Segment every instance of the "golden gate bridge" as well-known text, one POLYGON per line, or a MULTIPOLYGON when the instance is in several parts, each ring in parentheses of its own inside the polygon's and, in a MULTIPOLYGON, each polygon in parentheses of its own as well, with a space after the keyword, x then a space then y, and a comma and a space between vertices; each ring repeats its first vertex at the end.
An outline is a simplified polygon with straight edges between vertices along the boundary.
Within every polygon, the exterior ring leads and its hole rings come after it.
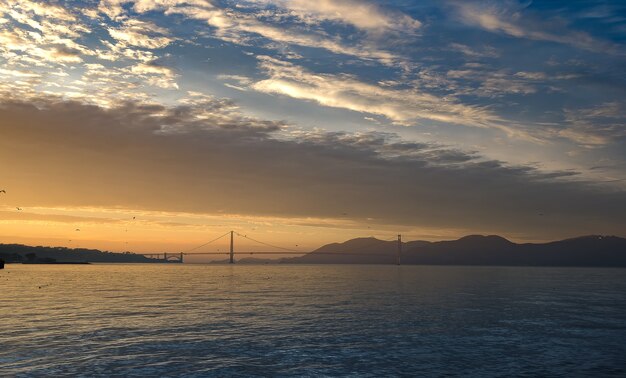
MULTIPOLYGON (((235 264, 235 254, 242 255, 291 255, 298 256, 305 255, 312 252, 300 251, 271 244, 260 241, 234 231, 229 231, 223 235, 190 249, 181 252, 173 253, 154 253, 138 254, 143 256, 164 262, 183 263, 185 256, 194 256, 227 255, 229 264, 235 264), (277 249, 277 251, 235 251, 234 245, 235 235, 266 247, 277 249), (219 240, 230 235, 230 247, 228 252, 215 251, 207 252, 198 252, 198 250, 219 240)), ((328 252, 320 251, 314 253, 317 255, 362 255, 362 253, 356 252, 355 248, 337 252, 328 252)), ((400 265, 402 250, 402 236, 398 233, 397 238, 396 260, 398 265, 400 265)), ((370 245, 359 246, 358 249, 364 249, 381 242, 387 242, 396 239, 396 235, 393 238, 382 240, 377 239, 370 245)), ((391 256, 387 253, 368 253, 367 256, 391 256)))

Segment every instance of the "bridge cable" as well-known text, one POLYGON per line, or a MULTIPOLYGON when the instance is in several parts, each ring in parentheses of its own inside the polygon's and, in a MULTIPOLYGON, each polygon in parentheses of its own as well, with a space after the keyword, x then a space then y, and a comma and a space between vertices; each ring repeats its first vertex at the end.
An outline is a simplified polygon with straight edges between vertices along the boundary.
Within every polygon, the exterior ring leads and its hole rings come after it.
POLYGON ((305 252, 292 250, 257 241, 244 235, 241 235, 237 233, 237 235, 260 243, 268 246, 287 250, 289 252, 235 252, 241 255, 306 255, 311 253, 317 255, 330 255, 345 256, 349 255, 356 256, 365 256, 369 257, 373 256, 384 257, 392 256, 387 253, 368 253, 364 254, 361 252, 353 252, 353 251, 366 249, 377 244, 384 243, 396 240, 397 236, 393 236, 387 239, 377 239, 372 242, 362 246, 356 246, 351 248, 343 249, 339 252, 305 252))
MULTIPOLYGON (((293 252, 306 254, 311 252, 305 252, 286 248, 259 241, 249 237, 247 235, 243 235, 237 232, 235 232, 238 236, 243 237, 250 240, 270 247, 279 249, 284 250, 289 252, 293 252)), ((368 248, 368 247, 372 246, 381 242, 387 242, 395 240, 396 236, 383 240, 377 239, 372 242, 364 246, 357 246, 344 250, 338 254, 344 253, 348 251, 368 248)), ((321 252, 324 254, 331 254, 327 253, 321 252)), ((271 254, 270 252, 265 254, 271 254)), ((284 252, 279 254, 285 254, 284 252)), ((238 253, 243 253, 242 251, 238 253)), ((386 256, 386 254, 383 255, 386 256)))
POLYGON ((210 241, 198 246, 182 252, 183 254, 191 252, 205 246, 214 242, 230 234, 230 231, 210 241))
POLYGON ((304 252, 293 249, 286 248, 274 245, 257 240, 247 236, 248 235, 243 235, 237 232, 234 232, 239 236, 245 238, 257 243, 274 248, 283 250, 291 252, 295 252, 306 253, 308 252, 304 252))

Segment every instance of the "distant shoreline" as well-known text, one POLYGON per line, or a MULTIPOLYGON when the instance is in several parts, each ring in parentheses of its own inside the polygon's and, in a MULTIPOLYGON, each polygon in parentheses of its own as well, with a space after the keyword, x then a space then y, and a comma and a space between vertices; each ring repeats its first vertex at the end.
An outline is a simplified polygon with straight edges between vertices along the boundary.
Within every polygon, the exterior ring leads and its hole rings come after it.
POLYGON ((93 263, 99 262, 108 263, 163 263, 163 260, 151 258, 138 254, 128 252, 122 253, 118 253, 93 249, 58 247, 32 246, 18 244, 0 244, 0 259, 2 259, 7 263, 35 263, 39 264, 66 263, 74 264, 86 262, 93 263))
MULTIPOLYGON (((303 252, 303 256, 274 259, 265 259, 254 257, 245 257, 247 252, 235 252, 236 263, 245 265, 260 264, 357 264, 455 266, 508 266, 533 267, 626 267, 626 238, 614 236, 592 235, 544 243, 515 243, 497 235, 469 235, 456 240, 432 242, 419 240, 403 242, 377 239, 372 237, 351 239, 344 242, 327 244, 311 252, 303 252)), ((71 249, 60 247, 34 247, 12 244, 0 244, 0 258, 7 263, 50 264, 115 263, 181 263, 182 259, 173 261, 169 260, 149 258, 143 255, 131 253, 115 253, 84 249, 71 249)), ((205 262, 212 264, 228 263, 228 259, 205 262)), ((185 255, 192 256, 193 252, 185 255)))
MULTIPOLYGON (((21 264, 26 265, 89 265, 92 263, 84 261, 86 262, 21 262, 21 264)), ((16 263, 19 264, 19 262, 16 263)))

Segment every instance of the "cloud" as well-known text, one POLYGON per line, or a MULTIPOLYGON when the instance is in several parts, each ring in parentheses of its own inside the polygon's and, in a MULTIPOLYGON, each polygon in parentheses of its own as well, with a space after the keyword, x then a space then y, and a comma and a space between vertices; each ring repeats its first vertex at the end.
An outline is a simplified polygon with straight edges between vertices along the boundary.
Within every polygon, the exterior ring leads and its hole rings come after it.
POLYGON ((178 89, 177 81, 179 74, 172 68, 167 66, 161 56, 147 49, 159 49, 167 46, 177 38, 169 36, 169 31, 151 22, 127 18, 119 21, 119 25, 101 24, 103 30, 97 30, 89 20, 85 24, 84 16, 60 5, 25 1, 17 1, 9 3, 0 3, 0 17, 6 17, 0 25, 0 59, 3 64, 3 70, 0 74, 0 90, 21 93, 27 98, 38 92, 70 98, 106 106, 128 98, 143 99, 153 96, 155 89, 178 89), (108 31, 115 41, 99 40, 102 31, 108 31), (87 34, 93 35, 90 41, 86 41, 87 34))
POLYGON ((282 123, 247 117, 239 113, 235 103, 193 92, 181 106, 167 107, 145 103, 129 102, 111 109, 42 97, 27 103, 4 96, 0 111, 0 159, 8 163, 0 166, 0 175, 23 206, 87 206, 214 214, 225 213, 258 216, 333 218, 345 213, 355 221, 373 219, 381 223, 429 227, 455 227, 530 234, 551 237, 597 232, 623 234, 626 224, 626 193, 569 179, 573 172, 543 172, 531 167, 507 165, 471 154, 431 144, 404 142, 391 135, 372 133, 337 133, 291 130, 282 123))
POLYGON ((549 41, 568 45, 585 50, 623 55, 623 50, 608 42, 597 39, 585 32, 571 30, 560 20, 554 20, 546 21, 536 18, 525 9, 521 9, 519 4, 506 1, 493 3, 463 2, 452 2, 459 19, 465 24, 479 27, 490 32, 500 33, 515 37, 541 41, 549 41))
POLYGON ((548 75, 542 72, 529 72, 521 71, 514 74, 516 75, 514 76, 519 77, 524 79, 535 80, 544 80, 548 79, 548 75))
POLYGON ((328 20, 351 25, 359 29, 374 33, 401 32, 410 34, 422 26, 421 22, 399 12, 385 11, 376 5, 366 1, 344 0, 322 0, 314 2, 306 0, 254 0, 247 3, 273 4, 290 11, 290 15, 295 15, 306 23, 316 24, 324 20, 328 20))
POLYGON ((168 30, 158 26, 151 22, 143 21, 134 19, 130 19, 125 21, 121 27, 116 28, 110 27, 107 29, 110 35, 117 40, 127 45, 151 49, 156 49, 163 48, 172 43, 175 39, 168 36, 169 34, 168 30))
POLYGON ((17 70, 12 70, 1 68, 0 69, 0 76, 2 76, 12 78, 39 78, 42 76, 39 74, 34 72, 17 70))
POLYGON ((558 135, 573 141, 582 146, 591 148, 598 147, 617 142, 626 140, 626 126, 623 121, 626 120, 626 111, 623 104, 616 102, 609 102, 589 108, 573 109, 564 109, 565 123, 565 127, 557 131, 558 135))
POLYGON ((137 65, 130 68, 133 73, 146 74, 156 74, 163 75, 169 77, 173 76, 174 72, 171 68, 152 63, 149 64, 141 63, 137 65))
POLYGON ((252 83, 252 79, 248 77, 241 75, 235 75, 221 74, 216 77, 220 80, 227 81, 234 81, 242 85, 248 85, 252 83))
POLYGON ((470 58, 494 58, 499 57, 499 53, 495 49, 491 47, 483 47, 479 49, 473 48, 469 46, 463 44, 457 43, 450 43, 450 49, 460 52, 470 58))
MULTIPOLYGON (((209 1, 197 1, 165 0, 153 2, 149 1, 136 1, 102 0, 100 10, 116 20, 122 20, 128 17, 121 4, 133 3, 133 9, 140 13, 155 11, 160 11, 168 15, 178 14, 188 18, 203 21, 215 29, 213 36, 222 40, 241 45, 248 45, 255 39, 261 38, 276 43, 324 49, 336 54, 350 55, 367 60, 375 60, 390 65, 400 60, 396 55, 379 48, 374 44, 369 42, 345 43, 338 37, 332 37, 325 33, 318 33, 310 28, 285 25, 275 25, 260 20, 261 16, 253 13, 238 12, 232 9, 225 9, 216 5, 209 1)), ((327 3, 343 9, 344 5, 338 5, 332 2, 325 0, 327 3)))
POLYGON ((0 24, 0 56, 10 65, 35 66, 47 66, 47 64, 57 64, 76 63, 82 61, 84 56, 88 56, 93 54, 89 48, 77 42, 84 34, 88 34, 89 30, 75 15, 59 5, 18 0, 10 3, 0 3, 0 15, 5 21, 0 24))
POLYGON ((140 63, 129 68, 131 72, 136 75, 142 76, 143 78, 148 84, 167 89, 179 89, 178 84, 175 82, 176 74, 172 68, 158 64, 157 62, 149 62, 145 63, 140 63))
POLYGON ((463 86, 465 88, 457 90, 457 94, 465 93, 477 96, 494 98, 509 94, 529 95, 537 92, 536 83, 531 79, 523 75, 511 74, 505 70, 496 71, 481 69, 469 69, 447 71, 447 78, 457 80, 457 87, 463 86), (472 83, 476 83, 476 87, 471 86, 472 83))
POLYGON ((17 212, 13 209, 6 211, 0 210, 0 219, 3 221, 27 221, 31 222, 36 221, 46 223, 55 222, 76 224, 77 223, 123 223, 119 220, 112 219, 93 217, 77 216, 57 214, 50 214, 40 213, 35 210, 35 212, 25 211, 21 212, 17 212))
POLYGON ((298 99, 314 101, 324 106, 340 108, 363 113, 381 115, 400 125, 412 125, 425 121, 431 121, 485 128, 494 128, 522 137, 524 133, 507 128, 499 118, 487 109, 455 102, 449 98, 445 99, 413 88, 394 88, 393 86, 372 84, 361 81, 351 75, 331 74, 318 74, 310 72, 302 67, 266 56, 259 56, 260 65, 269 77, 254 83, 250 87, 260 92, 283 95, 298 99))
POLYGON ((47 57, 49 61, 50 60, 58 62, 81 62, 82 60, 80 52, 76 50, 62 46, 59 47, 55 47, 50 50, 44 52, 43 56, 47 57))
MULTIPOLYGON (((472 39, 476 35, 459 36, 438 14, 428 13, 430 6, 376 5, 374 1, 339 0, 314 2, 277 0, 237 1, 173 0, 102 1, 98 12, 93 1, 87 11, 72 6, 71 2, 38 2, 17 0, 0 4, 0 93, 34 100, 43 95, 95 105, 99 108, 119 109, 125 103, 173 103, 189 89, 210 88, 241 97, 255 109, 279 119, 288 111, 302 125, 321 125, 314 113, 331 107, 359 113, 331 112, 339 117, 323 126, 331 130, 360 127, 355 122, 370 130, 404 125, 417 127, 400 131, 415 138, 446 141, 508 161, 540 160, 555 168, 589 166, 603 158, 624 159, 619 148, 623 141, 623 112, 610 117, 595 115, 593 110, 622 103, 616 100, 623 91, 619 57, 580 54, 570 47, 592 43, 584 38, 578 43, 571 26, 556 18, 538 19, 556 9, 540 14, 505 3, 459 3, 458 8, 469 7, 463 22, 497 34, 521 38, 564 43, 558 49, 530 51, 522 61, 513 59, 505 53, 512 50, 492 38, 486 46, 472 39), (288 97, 299 100, 302 122, 292 110, 280 105, 288 97), (397 10, 404 7, 427 25, 397 10), (241 54, 268 55, 255 61, 241 54), (215 85, 215 77, 228 89, 215 85)), ((224 101, 218 116, 197 113, 197 102, 213 107, 220 101, 189 94, 180 105, 198 118, 233 125, 232 112, 237 112, 235 103, 224 101), (231 115, 221 114, 228 107, 231 115)), ((528 41, 506 38, 512 49, 522 48, 528 41)), ((587 20, 590 31, 600 23, 593 20, 587 20)), ((594 37, 599 50, 608 45, 594 37)), ((182 123, 174 119, 169 127, 170 131, 182 123)))
POLYGON ((275 26, 259 21, 256 17, 246 14, 229 12, 213 7, 177 7, 168 9, 167 13, 178 13, 194 19, 204 20, 211 26, 216 28, 215 36, 226 41, 244 45, 248 44, 251 37, 256 35, 274 42, 328 50, 333 53, 353 56, 363 59, 378 60, 386 64, 391 64, 399 59, 393 54, 368 44, 358 44, 354 46, 343 43, 340 39, 303 31, 293 27, 275 26))

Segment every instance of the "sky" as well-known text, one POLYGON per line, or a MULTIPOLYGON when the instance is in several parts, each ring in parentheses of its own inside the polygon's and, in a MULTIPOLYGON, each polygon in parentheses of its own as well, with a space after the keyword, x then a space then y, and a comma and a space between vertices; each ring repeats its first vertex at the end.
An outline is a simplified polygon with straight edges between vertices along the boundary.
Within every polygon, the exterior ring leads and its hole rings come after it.
MULTIPOLYGON (((544 241, 591 234, 626 235, 626 3, 615 1, 219 0, 52 1, 0 0, 0 191, 0 241, 141 252, 186 250, 232 229, 271 243, 302 251, 359 236, 392 237, 401 232, 406 239, 443 240, 470 234, 499 234, 515 241, 544 241)), ((260 248, 241 242, 240 248, 260 248)))

